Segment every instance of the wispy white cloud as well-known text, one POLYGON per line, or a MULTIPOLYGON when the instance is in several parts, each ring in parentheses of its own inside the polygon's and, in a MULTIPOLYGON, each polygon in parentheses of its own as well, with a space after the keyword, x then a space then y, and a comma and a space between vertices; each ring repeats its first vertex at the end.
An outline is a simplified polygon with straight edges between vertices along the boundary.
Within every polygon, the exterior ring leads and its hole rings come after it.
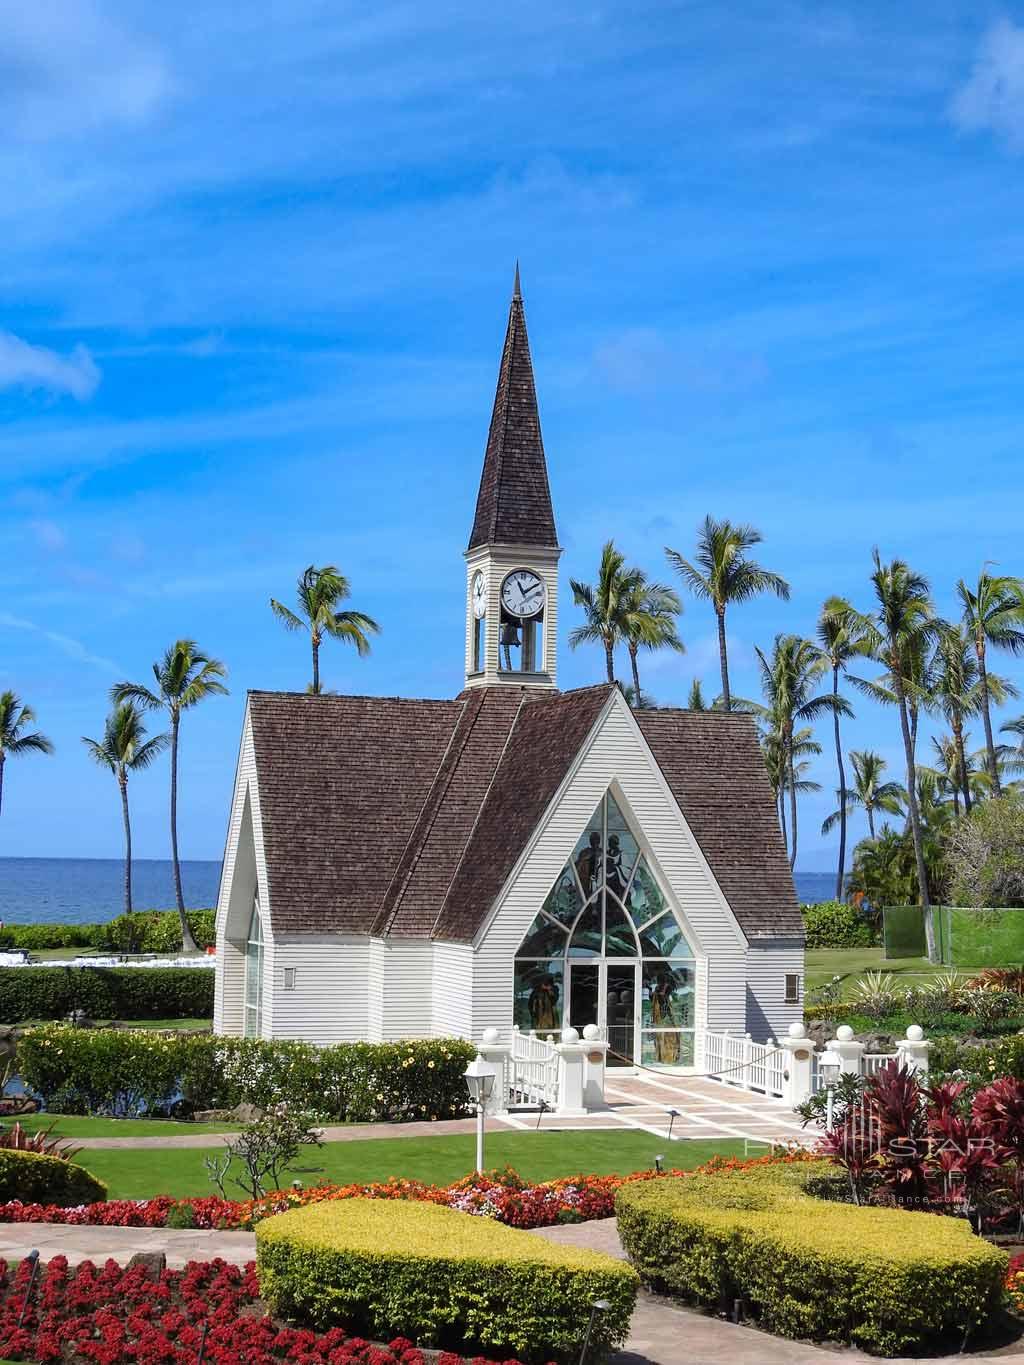
POLYGON ((991 131, 1002 138, 1014 152, 1024 151, 1024 28, 1005 18, 993 23, 983 37, 969 78, 957 92, 950 106, 951 119, 964 131, 991 131))
POLYGON ((68 394, 80 401, 91 398, 100 383, 100 371, 90 353, 84 346, 78 345, 68 354, 64 355, 45 347, 32 345, 10 332, 0 332, 0 388, 18 388, 68 394))
POLYGON ((52 553, 59 553, 67 547, 67 537, 62 528, 55 522, 46 518, 39 518, 30 522, 29 527, 40 547, 52 553))
POLYGON ((34 622, 6 612, 0 612, 0 628, 27 632, 42 638, 69 657, 96 667, 112 674, 124 673, 116 663, 105 657, 94 653, 82 642, 65 634, 53 631, 34 622))

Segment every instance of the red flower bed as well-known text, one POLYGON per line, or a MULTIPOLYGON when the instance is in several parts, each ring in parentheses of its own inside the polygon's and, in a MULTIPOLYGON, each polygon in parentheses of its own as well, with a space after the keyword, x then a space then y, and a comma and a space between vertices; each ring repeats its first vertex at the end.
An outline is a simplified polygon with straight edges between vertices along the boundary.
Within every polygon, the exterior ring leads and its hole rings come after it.
MULTIPOLYGON (((194 1365, 205 1328, 204 1360, 213 1365, 266 1365, 287 1361, 295 1365, 424 1365, 424 1354, 405 1338, 381 1347, 336 1328, 321 1334, 281 1323, 264 1314, 253 1264, 243 1270, 220 1261, 191 1263, 184 1272, 166 1271, 156 1281, 140 1267, 125 1270, 110 1260, 101 1269, 87 1261, 72 1272, 64 1257, 56 1257, 43 1268, 30 1295, 22 1327, 16 1325, 29 1288, 31 1269, 23 1260, 12 1278, 6 1263, 0 1260, 0 1353, 9 1358, 64 1365, 121 1365, 128 1360, 143 1365, 194 1365)), ((461 1356, 444 1352, 437 1365, 465 1365, 461 1356)), ((493 1365, 479 1356, 471 1365, 493 1365)))
MULTIPOLYGON (((535 1228, 559 1223, 588 1221, 613 1216, 615 1191, 625 1182, 655 1178, 656 1171, 638 1172, 625 1177, 584 1175, 529 1185, 515 1172, 510 1169, 471 1175, 444 1188, 412 1180, 394 1179, 384 1183, 339 1185, 323 1184, 300 1190, 278 1191, 257 1201, 237 1202, 214 1197, 177 1201, 165 1196, 142 1201, 115 1200, 67 1209, 49 1205, 13 1203, 0 1204, 0 1222, 161 1227, 165 1226, 249 1230, 266 1217, 311 1203, 355 1197, 433 1202, 521 1228, 535 1228)), ((753 1159, 717 1158, 697 1169, 702 1173, 741 1169, 771 1162, 815 1159, 800 1149, 753 1159)), ((667 1174, 686 1175, 675 1169, 667 1174)))

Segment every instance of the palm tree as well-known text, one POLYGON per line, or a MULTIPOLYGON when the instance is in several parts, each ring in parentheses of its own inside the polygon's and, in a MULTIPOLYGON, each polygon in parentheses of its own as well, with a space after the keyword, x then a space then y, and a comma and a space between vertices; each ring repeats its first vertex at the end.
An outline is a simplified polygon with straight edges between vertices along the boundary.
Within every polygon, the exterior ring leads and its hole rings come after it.
POLYGON ((795 770, 794 733, 797 722, 812 722, 826 710, 851 715, 849 703, 837 693, 813 695, 816 687, 827 667, 828 660, 813 643, 798 636, 779 634, 775 638, 770 659, 757 647, 756 652, 760 663, 762 690, 766 704, 757 711, 779 737, 784 776, 790 797, 791 838, 790 843, 790 866, 794 867, 797 853, 797 775, 795 770))
POLYGON ((987 671, 986 654, 988 645, 1017 654, 1024 650, 1024 581, 1016 577, 988 574, 983 567, 976 588, 970 588, 963 579, 958 581, 957 590, 963 609, 962 619, 965 632, 973 642, 977 659, 981 697, 981 711, 984 727, 989 772, 994 796, 1000 795, 1000 780, 993 736, 990 710, 991 690, 987 671))
POLYGON ((194 952, 198 949, 186 915, 181 882, 177 829, 178 760, 179 732, 181 714, 212 695, 227 695, 228 690, 221 680, 226 677, 227 671, 223 663, 204 654, 193 640, 180 639, 152 667, 156 686, 155 691, 143 685, 124 681, 113 686, 110 695, 114 706, 130 700, 145 710, 166 710, 170 720, 170 832, 175 896, 181 927, 183 951, 194 952))
POLYGON ((129 914, 133 911, 131 874, 132 868, 131 831, 128 796, 128 773, 146 769, 168 745, 168 735, 160 734, 147 739, 142 712, 132 701, 126 701, 117 705, 106 719, 103 737, 100 741, 81 737, 90 755, 100 766, 107 768, 115 776, 120 790, 125 839, 125 872, 124 877, 125 911, 129 914))
POLYGON ((936 945, 930 907, 922 828, 916 793, 915 736, 911 728, 909 693, 918 687, 913 678, 919 661, 935 637, 937 628, 927 579, 909 568, 906 562, 897 558, 883 565, 877 547, 873 552, 874 570, 870 579, 876 600, 874 612, 862 618, 869 635, 868 643, 872 656, 884 665, 898 710, 906 762, 906 795, 929 957, 936 961, 936 945))
POLYGON ((597 584, 593 586, 577 580, 569 580, 575 604, 583 608, 586 620, 584 625, 573 629, 569 636, 570 647, 574 649, 585 643, 600 643, 604 649, 608 684, 615 684, 614 653, 616 646, 626 640, 630 609, 645 584, 642 570, 626 567, 624 555, 616 549, 610 539, 602 548, 597 584))
POLYGON ((1008 751, 1006 757, 1008 765, 1015 771, 1020 771, 1024 766, 1024 715, 1005 723, 1000 727, 1002 733, 1007 733, 1016 737, 1016 743, 1008 746, 1002 746, 1008 751))
POLYGON ((768 778, 775 797, 781 832, 788 852, 789 838, 786 814, 786 794, 792 789, 798 795, 820 790, 820 784, 809 780, 806 776, 810 769, 810 757, 821 754, 821 746, 813 739, 811 727, 802 727, 794 731, 790 745, 791 755, 787 756, 781 731, 777 729, 762 730, 761 741, 768 778), (793 782, 789 777, 790 756, 792 760, 793 782))
POLYGON ((0 811, 2 806, 4 766, 8 756, 13 757, 33 752, 51 754, 54 750, 51 742, 43 733, 26 731, 26 727, 35 721, 35 713, 27 704, 23 704, 11 689, 0 693, 0 811))
POLYGON ((699 678, 695 678, 691 683, 686 710, 702 712, 711 709, 704 696, 702 682, 699 678))
MULTIPOLYGON (((865 655, 868 645, 867 636, 858 616, 843 599, 833 596, 826 600, 819 618, 817 633, 819 645, 832 670, 833 695, 839 699, 839 681, 852 659, 865 655)), ((840 727, 840 711, 838 707, 833 710, 834 738, 839 784, 838 788, 839 846, 835 895, 837 900, 842 899, 845 876, 847 830, 847 808, 846 781, 840 727)))
POLYGON ((746 551, 762 541, 761 533, 752 526, 734 525, 727 520, 717 521, 707 516, 698 531, 698 542, 695 562, 689 561, 676 551, 666 547, 665 552, 669 561, 695 596, 712 603, 716 615, 722 686, 723 710, 733 710, 729 681, 725 619, 728 606, 770 592, 787 601, 789 597, 789 585, 781 576, 764 568, 746 556, 746 551))
MULTIPOLYGON (((966 748, 965 720, 982 713, 983 701, 979 664, 972 639, 967 636, 962 626, 942 623, 937 634, 929 707, 939 713, 950 726, 952 740, 957 756, 957 785, 963 797, 966 813, 971 811, 974 785, 966 748)), ((1011 680, 988 672, 987 677, 989 696, 999 704, 1019 693, 1011 680)))
POLYGON ((637 570, 639 580, 633 590, 627 594, 624 606, 623 633, 630 659, 633 684, 633 696, 642 698, 638 669, 638 652, 641 647, 651 650, 669 648, 678 653, 685 653, 685 647, 678 633, 677 619, 682 610, 682 604, 677 593, 664 585, 650 582, 642 570, 637 570))
MULTIPOLYGON (((876 752, 851 750, 849 756, 853 772, 852 785, 846 789, 845 797, 847 810, 862 809, 867 816, 870 839, 875 840, 875 815, 884 813, 899 815, 903 808, 905 793, 902 785, 893 781, 882 781, 882 776, 887 765, 885 759, 876 752)), ((822 824, 822 834, 826 836, 840 819, 840 812, 837 808, 822 824)))
POLYGON ((288 630, 307 630, 310 635, 312 650, 312 681, 308 691, 320 695, 319 650, 326 635, 354 645, 361 658, 370 652, 369 635, 379 633, 381 628, 371 617, 359 611, 339 609, 338 604, 350 596, 350 581, 333 566, 315 567, 311 565, 304 570, 297 583, 297 614, 275 599, 270 599, 271 610, 288 630))

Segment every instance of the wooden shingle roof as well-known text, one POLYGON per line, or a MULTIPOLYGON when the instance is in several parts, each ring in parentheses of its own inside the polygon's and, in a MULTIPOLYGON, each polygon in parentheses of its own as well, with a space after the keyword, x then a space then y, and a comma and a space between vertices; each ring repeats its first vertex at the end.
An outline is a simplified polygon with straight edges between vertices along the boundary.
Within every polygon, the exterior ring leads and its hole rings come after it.
MULTIPOLYGON (((610 688, 604 685, 562 693, 505 687, 479 688, 447 701, 252 692, 249 701, 272 924, 275 933, 354 933, 472 941, 609 699, 610 688)), ((746 716, 660 710, 635 713, 640 729, 747 938, 800 936, 803 928, 754 725, 746 716)))
POLYGON ((517 268, 472 531, 468 549, 492 543, 556 548, 557 540, 527 332, 517 268))

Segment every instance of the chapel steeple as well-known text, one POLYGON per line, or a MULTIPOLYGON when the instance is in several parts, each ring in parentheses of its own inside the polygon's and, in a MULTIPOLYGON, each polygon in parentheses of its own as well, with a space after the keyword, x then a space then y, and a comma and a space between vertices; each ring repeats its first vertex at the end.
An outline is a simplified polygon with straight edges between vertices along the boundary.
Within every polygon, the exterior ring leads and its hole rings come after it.
POLYGON ((466 686, 507 683, 547 687, 555 686, 558 546, 517 262, 506 331, 472 530, 467 551, 467 629, 466 686))

